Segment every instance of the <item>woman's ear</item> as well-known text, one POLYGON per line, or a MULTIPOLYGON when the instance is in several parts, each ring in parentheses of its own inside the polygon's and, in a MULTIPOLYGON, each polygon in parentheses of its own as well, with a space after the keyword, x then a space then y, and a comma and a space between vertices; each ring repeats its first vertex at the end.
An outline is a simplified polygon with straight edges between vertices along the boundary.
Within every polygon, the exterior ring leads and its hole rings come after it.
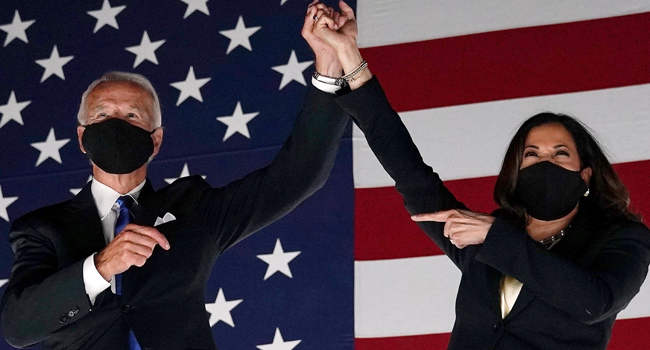
POLYGON ((589 185, 591 176, 592 176, 592 169, 589 167, 585 167, 580 173, 581 178, 584 180, 587 185, 589 185))

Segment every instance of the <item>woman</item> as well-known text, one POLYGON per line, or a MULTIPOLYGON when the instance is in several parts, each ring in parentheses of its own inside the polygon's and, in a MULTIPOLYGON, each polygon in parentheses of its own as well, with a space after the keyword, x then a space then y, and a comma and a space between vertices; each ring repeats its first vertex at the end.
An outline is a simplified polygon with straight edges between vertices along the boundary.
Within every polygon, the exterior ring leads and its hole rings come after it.
MULTIPOLYGON (((596 142, 583 125, 569 116, 547 113, 536 115, 525 122, 510 143, 494 191, 494 198, 500 208, 490 215, 471 212, 448 191, 436 173, 425 164, 396 112, 389 105, 377 80, 366 68, 358 79, 350 84, 351 92, 333 100, 351 115, 364 133, 372 150, 395 182, 408 210, 414 217, 421 227, 457 266, 463 272, 456 303, 456 319, 449 345, 449 349, 606 349, 616 316, 638 292, 647 274, 650 261, 650 232, 628 208, 629 195, 596 142)), ((356 27, 351 9, 342 3, 340 15, 326 9, 313 9, 315 22, 311 33, 334 49, 345 72, 355 69, 362 60, 356 45, 356 27)))

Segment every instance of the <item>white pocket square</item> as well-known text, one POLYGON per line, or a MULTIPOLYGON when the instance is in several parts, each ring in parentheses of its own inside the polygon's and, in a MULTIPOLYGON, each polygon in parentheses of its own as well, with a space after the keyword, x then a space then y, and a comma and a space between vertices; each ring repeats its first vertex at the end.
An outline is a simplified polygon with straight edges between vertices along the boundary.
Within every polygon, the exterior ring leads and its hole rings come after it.
POLYGON ((154 227, 172 221, 176 220, 176 217, 172 214, 169 212, 167 212, 162 218, 158 217, 157 218, 154 224, 154 227))

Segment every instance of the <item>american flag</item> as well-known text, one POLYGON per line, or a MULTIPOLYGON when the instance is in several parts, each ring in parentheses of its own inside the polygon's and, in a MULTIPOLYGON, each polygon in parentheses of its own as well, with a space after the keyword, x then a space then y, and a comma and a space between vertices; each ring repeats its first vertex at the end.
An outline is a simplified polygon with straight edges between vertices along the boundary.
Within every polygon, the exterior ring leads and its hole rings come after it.
MULTIPOLYGON (((475 211, 493 211, 492 190, 508 143, 521 122, 538 112, 551 111, 573 115, 586 123, 608 151, 616 170, 631 193, 632 207, 648 220, 650 213, 650 3, 646 0, 596 1, 570 0, 525 1, 513 0, 480 1, 476 0, 435 1, 423 0, 359 0, 357 8, 362 55, 369 63, 373 73, 379 77, 390 101, 408 127, 426 162, 434 168, 458 198, 475 211)), ((431 241, 411 222, 391 181, 374 157, 360 132, 353 131, 353 147, 355 194, 355 334, 356 350, 410 349, 445 349, 454 320, 454 304, 460 273, 431 241)), ((650 349, 650 282, 646 282, 639 294, 618 317, 608 349, 650 349)))
MULTIPOLYGON (((150 166, 148 176, 157 189, 188 173, 202 175, 214 186, 222 186, 270 163, 291 131, 313 71, 314 55, 300 34, 308 2, 297 0, 247 1, 193 0, 104 0, 48 1, 3 0, 0 6, 0 188, 0 278, 3 285, 9 277, 13 254, 6 240, 11 221, 30 210, 68 199, 90 179, 91 171, 88 161, 79 150, 76 135, 76 115, 83 90, 106 71, 117 70, 137 72, 149 78, 160 95, 165 135, 162 150, 150 166)), ((351 349, 353 345, 353 187, 351 161, 351 137, 347 135, 328 185, 288 216, 227 251, 217 262, 206 293, 206 311, 218 349, 351 349)), ((11 348, 3 340, 0 349, 11 348)))
MULTIPOLYGON (((313 56, 299 34, 307 1, 271 0, 260 2, 201 0, 93 0, 60 2, 5 0, 0 7, 0 143, 0 279, 8 278, 13 256, 5 240, 10 221, 35 208, 67 199, 90 178, 89 165, 76 146, 75 117, 81 93, 92 80, 109 70, 135 71, 150 78, 161 96, 166 133, 160 156, 151 164, 149 176, 156 188, 188 173, 204 175, 213 186, 220 186, 270 162, 288 135, 313 68, 313 56)), ((459 0, 360 0, 356 3, 362 53, 413 135, 425 159, 445 180, 451 190, 473 210, 489 212, 494 208, 490 195, 507 143, 519 124, 528 117, 543 110, 569 113, 588 123, 608 151, 621 177, 631 191, 633 207, 650 218, 650 137, 650 3, 646 0, 548 0, 544 2, 459 0)), ((285 218, 238 244, 218 259, 206 296, 206 307, 217 345, 220 349, 445 349, 454 318, 453 306, 460 274, 421 231, 411 223, 391 182, 369 150, 357 129, 342 144, 337 164, 326 186, 285 218)), ((646 287, 619 316, 609 349, 645 349, 650 343, 650 286, 646 287)))

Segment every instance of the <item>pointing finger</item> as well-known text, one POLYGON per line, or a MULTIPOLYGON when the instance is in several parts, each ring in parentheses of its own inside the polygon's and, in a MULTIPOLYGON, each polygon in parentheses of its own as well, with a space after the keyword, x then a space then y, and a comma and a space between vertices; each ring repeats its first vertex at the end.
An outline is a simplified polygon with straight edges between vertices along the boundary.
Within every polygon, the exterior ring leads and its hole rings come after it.
POLYGON ((440 211, 432 213, 418 214, 410 216, 412 220, 417 222, 426 221, 446 222, 450 216, 457 212, 453 208, 452 210, 440 211))

